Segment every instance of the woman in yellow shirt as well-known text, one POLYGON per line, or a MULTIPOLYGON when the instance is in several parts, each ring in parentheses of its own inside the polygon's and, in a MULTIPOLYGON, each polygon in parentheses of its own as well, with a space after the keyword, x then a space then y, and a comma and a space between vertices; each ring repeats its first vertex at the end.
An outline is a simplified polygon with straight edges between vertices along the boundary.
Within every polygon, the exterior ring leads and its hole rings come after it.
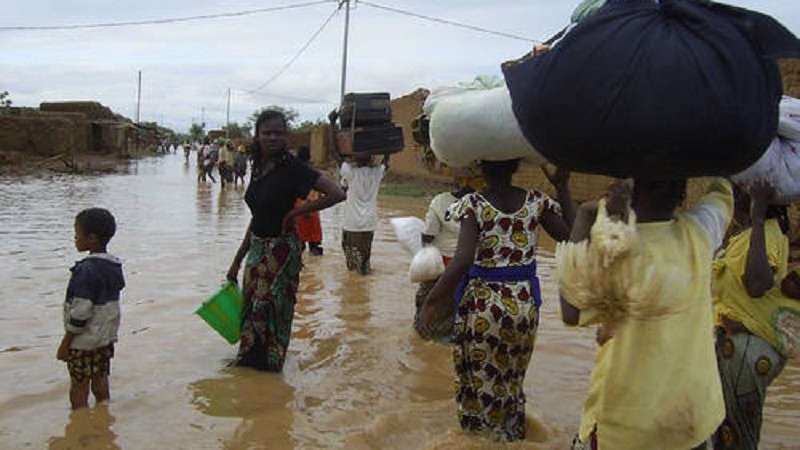
POLYGON ((730 183, 723 179, 712 179, 708 192, 690 212, 675 213, 685 193, 686 180, 658 181, 636 179, 632 195, 632 210, 638 222, 617 236, 630 238, 628 248, 609 260, 604 253, 597 260, 592 257, 609 240, 596 228, 591 231, 591 240, 586 240, 593 225, 606 224, 605 215, 596 214, 588 204, 581 207, 576 217, 569 244, 561 244, 556 252, 563 321, 567 324, 583 326, 602 324, 604 332, 584 404, 579 432, 573 444, 573 450, 682 450, 705 448, 724 417, 724 404, 715 361, 710 289, 713 254, 720 244, 733 212, 733 197, 730 183))
POLYGON ((787 277, 787 262, 789 254, 788 231, 788 219, 785 206, 768 205, 773 190, 764 184, 756 184, 749 195, 737 190, 735 220, 745 229, 732 237, 730 241, 713 266, 713 289, 717 331, 716 353, 726 407, 726 418, 715 435, 717 449, 756 450, 759 442, 763 408, 767 388, 782 370, 788 358, 798 354, 800 339, 800 298, 798 290, 800 277, 793 271, 787 277))

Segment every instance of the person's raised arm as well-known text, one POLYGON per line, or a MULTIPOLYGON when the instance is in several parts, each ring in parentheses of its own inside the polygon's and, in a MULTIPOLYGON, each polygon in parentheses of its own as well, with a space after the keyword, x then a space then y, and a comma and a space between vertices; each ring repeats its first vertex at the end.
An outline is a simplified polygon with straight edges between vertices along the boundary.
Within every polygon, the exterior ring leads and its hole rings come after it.
POLYGON ((764 223, 769 200, 774 195, 774 190, 764 182, 758 182, 750 189, 751 205, 751 233, 744 274, 742 276, 742 281, 749 295, 756 298, 761 297, 774 286, 774 273, 769 261, 766 248, 766 241, 764 223))
POLYGON ((560 167, 556 167, 555 171, 551 172, 544 166, 540 167, 550 183, 553 185, 557 192, 557 200, 560 204, 562 209, 563 218, 566 222, 569 230, 574 222, 577 206, 572 197, 571 191, 569 187, 569 180, 571 173, 569 170, 560 167))
POLYGON ((329 145, 328 148, 330 156, 335 160, 338 165, 342 165, 343 159, 339 152, 338 146, 338 142, 336 138, 336 121, 339 115, 337 110, 333 109, 328 116, 329 119, 328 134, 329 145))
POLYGON ((733 210, 733 198, 732 185, 727 179, 716 177, 710 179, 710 183, 704 196, 699 200, 697 205, 693 209, 686 213, 692 219, 704 230, 710 241, 714 250, 718 249, 722 244, 725 233, 732 218, 733 210))
MULTIPOLYGON (((589 202, 581 205, 576 214, 575 221, 569 236, 570 242, 580 242, 589 238, 591 228, 597 216, 597 204, 593 202, 589 202)), ((565 324, 572 326, 578 325, 580 320, 580 310, 571 304, 569 300, 560 295, 560 301, 562 320, 565 324)))
POLYGON ((387 153, 383 155, 382 164, 384 166, 385 170, 388 170, 389 169, 389 165, 390 155, 391 154, 387 153))
POLYGON ((289 230, 293 224, 293 219, 298 216, 328 208, 346 199, 346 194, 339 185, 330 179, 324 176, 319 176, 313 188, 315 190, 321 193, 321 197, 316 200, 304 203, 297 208, 293 209, 287 213, 283 220, 283 231, 285 232, 289 230))

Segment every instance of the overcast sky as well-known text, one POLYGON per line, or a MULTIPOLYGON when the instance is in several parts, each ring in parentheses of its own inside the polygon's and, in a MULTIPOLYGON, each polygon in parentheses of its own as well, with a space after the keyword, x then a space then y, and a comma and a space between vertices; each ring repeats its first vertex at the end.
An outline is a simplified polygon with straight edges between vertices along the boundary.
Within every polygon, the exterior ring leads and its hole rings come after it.
MULTIPOLYGON (((259 107, 275 104, 296 108, 304 119, 319 119, 338 104, 340 90, 344 11, 337 12, 303 53, 275 79, 277 74, 336 10, 336 0, 322 1, 310 6, 238 16, 164 24, 69 30, 0 30, 0 91, 7 90, 15 106, 37 106, 42 101, 95 100, 132 119, 136 115, 137 73, 142 72, 140 120, 157 122, 183 133, 194 122, 206 121, 207 129, 220 127, 226 120, 227 90, 231 89, 230 120, 242 123, 259 107)), ((351 12, 347 91, 388 91, 394 97, 408 94, 420 87, 435 88, 473 79, 477 75, 500 75, 500 63, 524 55, 531 47, 530 42, 429 21, 372 6, 382 5, 417 14, 451 21, 536 40, 545 40, 566 25, 577 0, 376 0, 354 6, 351 12)), ((75 25, 174 18, 229 13, 315 2, 311 0, 230 0, 226 1, 140 0, 133 2, 111 2, 104 0, 3 0, 0 4, 0 27, 75 25)), ((796 34, 800 34, 800 0, 732 0, 732 4, 770 14, 796 34)))

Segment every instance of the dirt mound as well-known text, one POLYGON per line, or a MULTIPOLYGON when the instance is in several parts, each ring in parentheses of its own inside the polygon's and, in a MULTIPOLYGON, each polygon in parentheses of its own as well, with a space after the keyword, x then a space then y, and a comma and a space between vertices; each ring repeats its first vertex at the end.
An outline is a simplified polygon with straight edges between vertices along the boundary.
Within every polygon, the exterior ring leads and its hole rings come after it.
POLYGON ((130 121, 127 118, 115 113, 109 108, 98 102, 90 101, 70 101, 66 102, 41 102, 39 110, 45 112, 74 113, 82 113, 88 121, 110 120, 130 121))

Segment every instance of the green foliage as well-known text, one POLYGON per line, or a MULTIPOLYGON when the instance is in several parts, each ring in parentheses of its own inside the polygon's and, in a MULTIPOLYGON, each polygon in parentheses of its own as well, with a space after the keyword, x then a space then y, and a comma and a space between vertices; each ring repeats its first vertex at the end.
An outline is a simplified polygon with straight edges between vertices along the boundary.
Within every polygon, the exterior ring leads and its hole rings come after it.
POLYGON ((414 184, 396 183, 383 183, 378 190, 380 195, 400 197, 413 197, 418 198, 425 197, 429 198, 442 190, 438 190, 432 187, 414 184))
POLYGON ((9 91, 4 91, 0 93, 0 115, 5 115, 10 114, 12 102, 9 97, 9 91))
POLYGON ((236 122, 232 122, 222 127, 222 130, 226 131, 230 138, 251 138, 251 134, 252 126, 250 123, 241 124, 241 125, 236 122))
POLYGON ((205 136, 205 123, 197 124, 198 123, 193 123, 188 131, 191 141, 202 141, 205 136))
POLYGON ((270 105, 268 106, 257 110, 253 112, 248 121, 250 125, 252 130, 255 130, 255 127, 258 116, 265 110, 275 110, 283 113, 287 121, 288 129, 295 130, 296 122, 299 116, 299 112, 291 107, 284 107, 276 105, 270 105))
POLYGON ((291 130, 299 132, 304 132, 309 131, 316 126, 321 125, 325 125, 329 122, 321 119, 317 119, 316 121, 306 120, 303 121, 296 127, 291 130))

